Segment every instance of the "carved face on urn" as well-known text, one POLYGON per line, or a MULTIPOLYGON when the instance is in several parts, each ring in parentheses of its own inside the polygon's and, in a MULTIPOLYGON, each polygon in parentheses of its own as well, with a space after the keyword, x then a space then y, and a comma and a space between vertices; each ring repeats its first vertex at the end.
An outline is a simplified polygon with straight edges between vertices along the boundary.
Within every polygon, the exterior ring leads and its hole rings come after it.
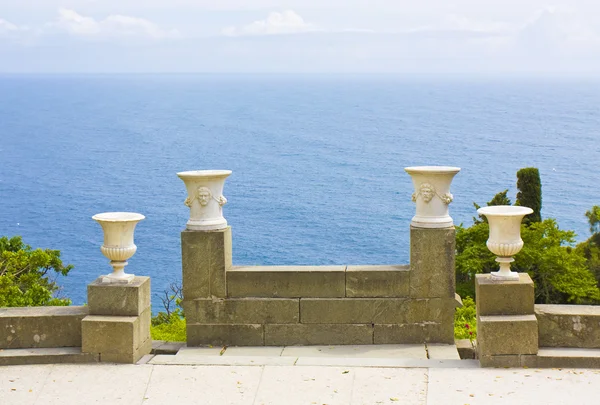
POLYGON ((435 189, 431 184, 427 183, 422 183, 420 187, 420 194, 422 197, 424 202, 426 203, 430 202, 433 198, 435 194, 435 189))
POLYGON ((210 201, 212 197, 212 194, 210 189, 206 187, 199 187, 197 191, 197 198, 201 206, 207 206, 210 201))

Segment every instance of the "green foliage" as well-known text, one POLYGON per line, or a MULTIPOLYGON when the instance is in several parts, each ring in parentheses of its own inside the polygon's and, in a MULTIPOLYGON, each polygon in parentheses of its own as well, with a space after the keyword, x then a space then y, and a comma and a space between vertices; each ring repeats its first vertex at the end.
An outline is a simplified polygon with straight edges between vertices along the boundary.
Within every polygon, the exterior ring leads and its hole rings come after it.
POLYGON ((547 219, 542 222, 532 223, 529 227, 523 226, 521 231, 523 240, 525 244, 521 252, 516 256, 514 266, 519 271, 527 271, 535 282, 536 303, 549 304, 557 303, 590 304, 600 301, 600 295, 595 278, 586 265, 586 259, 577 249, 573 249, 576 235, 573 231, 561 230, 554 219, 547 219))
POLYGON ((588 219, 588 221, 590 225, 590 231, 591 235, 600 234, 600 206, 598 206, 594 205, 588 212, 587 210, 585 214, 588 219))
MULTIPOLYGON (((541 222, 533 223, 529 226, 522 225, 521 232, 524 246, 520 253, 515 256, 515 261, 511 266, 513 271, 528 272, 535 282, 536 302, 545 304, 572 303, 576 304, 593 303, 600 301, 600 293, 593 275, 586 265, 586 259, 579 249, 573 249, 575 238, 575 232, 561 230, 555 220, 548 219, 541 222)), ((457 291, 461 296, 474 296, 474 282, 475 274, 495 271, 499 268, 494 255, 486 247, 489 231, 488 223, 478 223, 469 228, 458 227, 456 237, 456 269, 457 291)))
POLYGON ((495 261, 496 256, 490 252, 486 245, 486 242, 489 236, 489 226, 487 222, 479 222, 468 228, 461 226, 456 226, 456 288, 457 292, 461 297, 465 296, 475 296, 474 282, 475 274, 484 273, 488 273, 498 269, 498 265, 495 261))
POLYGON ((63 306, 70 305, 71 301, 65 298, 58 298, 54 296, 60 289, 55 280, 58 275, 66 276, 73 267, 72 265, 64 266, 60 258, 60 251, 48 249, 33 249, 28 245, 24 244, 20 236, 10 237, 0 237, 0 307, 51 306, 63 306))
POLYGON ((590 210, 585 213, 590 225, 590 231, 592 234, 588 240, 579 244, 576 249, 585 257, 587 266, 594 276, 597 282, 597 284, 600 288, 600 206, 593 206, 590 210))
POLYGON ((165 311, 161 311, 151 319, 151 335, 154 340, 177 341, 186 341, 186 324, 185 315, 182 306, 183 297, 182 292, 182 285, 175 283, 171 283, 168 290, 163 291, 163 295, 160 297, 165 311))
MULTIPOLYGON (((507 197, 508 189, 498 193, 488 202, 487 201, 487 206, 510 205, 512 204, 510 198, 507 197)), ((483 222, 487 222, 487 218, 483 215, 479 215, 479 218, 472 217, 474 222, 476 224, 483 222)), ((476 210, 482 207, 474 202, 473 204, 476 210)))
POLYGON ((470 297, 463 298, 463 307, 455 309, 454 326, 454 333, 455 339, 468 339, 472 342, 477 337, 476 308, 474 300, 470 297))
POLYGON ((522 168, 517 173, 517 187, 518 189, 516 205, 532 208, 534 212, 523 219, 524 223, 528 224, 542 221, 541 213, 542 205, 542 191, 539 170, 536 168, 522 168))
POLYGON ((153 340, 159 340, 175 342, 186 342, 186 320, 179 316, 173 316, 166 322, 156 325, 154 323, 151 327, 151 335, 153 340))

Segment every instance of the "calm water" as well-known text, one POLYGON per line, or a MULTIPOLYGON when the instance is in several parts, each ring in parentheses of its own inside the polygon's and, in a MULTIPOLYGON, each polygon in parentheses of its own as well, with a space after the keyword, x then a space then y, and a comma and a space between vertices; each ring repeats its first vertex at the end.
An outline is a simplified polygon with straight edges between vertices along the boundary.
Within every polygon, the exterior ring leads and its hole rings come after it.
MULTIPOLYGON (((404 79, 391 77, 204 76, 0 76, 0 235, 22 235, 31 246, 61 249, 65 262, 76 265, 69 276, 61 280, 65 294, 78 304, 85 301, 86 284, 112 270, 98 248, 102 243, 102 229, 90 217, 103 211, 137 211, 148 217, 136 228, 137 251, 126 271, 151 276, 155 295, 181 276, 179 233, 187 220, 184 185, 174 173, 193 169, 231 169, 235 173, 227 180, 225 215, 233 229, 235 264, 291 264, 408 263, 408 225, 415 209, 410 200, 412 185, 403 168, 410 165, 437 164, 462 167, 453 184, 454 202, 450 209, 456 223, 470 224, 474 211, 471 202, 485 203, 497 192, 509 188, 514 201, 517 169, 533 165, 541 170, 543 189, 543 216, 557 218, 562 228, 575 230, 583 240, 588 234, 585 211, 600 201, 598 162, 600 155, 600 82, 573 81, 404 79)), ((154 296, 155 311, 160 301, 154 296)))

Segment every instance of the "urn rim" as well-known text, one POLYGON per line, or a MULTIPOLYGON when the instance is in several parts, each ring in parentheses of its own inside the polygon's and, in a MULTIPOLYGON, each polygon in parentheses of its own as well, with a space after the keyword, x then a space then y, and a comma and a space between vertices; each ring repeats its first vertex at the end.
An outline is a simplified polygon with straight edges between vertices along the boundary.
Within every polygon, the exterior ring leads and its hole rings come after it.
POLYGON ((99 222, 138 222, 146 218, 142 214, 131 212, 103 212, 105 213, 100 213, 93 216, 92 219, 99 222))
POLYGON ((455 174, 459 172, 462 168, 451 166, 413 166, 409 167, 405 167, 405 171, 409 174, 455 174))
POLYGON ((531 208, 522 206, 498 205, 496 206, 491 206, 479 208, 477 211, 478 214, 487 216, 498 217, 516 217, 528 215, 534 212, 531 208))
POLYGON ((230 170, 194 170, 190 171, 177 172, 177 176, 182 179, 186 178, 210 178, 208 177, 217 178, 224 178, 229 176, 233 172, 230 170))

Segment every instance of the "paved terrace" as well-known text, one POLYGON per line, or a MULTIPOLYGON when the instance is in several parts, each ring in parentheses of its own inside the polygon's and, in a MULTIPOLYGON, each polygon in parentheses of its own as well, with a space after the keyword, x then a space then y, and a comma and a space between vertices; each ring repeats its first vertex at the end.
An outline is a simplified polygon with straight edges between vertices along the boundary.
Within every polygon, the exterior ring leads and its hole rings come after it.
POLYGON ((262 347, 202 348, 184 348, 175 355, 146 356, 136 365, 94 364, 67 364, 0 367, 0 404, 14 405, 29 404, 51 405, 88 404, 199 404, 282 405, 445 404, 545 404, 596 403, 600 390, 600 370, 576 369, 481 369, 475 360, 457 360, 454 346, 389 345, 383 346, 262 347))

